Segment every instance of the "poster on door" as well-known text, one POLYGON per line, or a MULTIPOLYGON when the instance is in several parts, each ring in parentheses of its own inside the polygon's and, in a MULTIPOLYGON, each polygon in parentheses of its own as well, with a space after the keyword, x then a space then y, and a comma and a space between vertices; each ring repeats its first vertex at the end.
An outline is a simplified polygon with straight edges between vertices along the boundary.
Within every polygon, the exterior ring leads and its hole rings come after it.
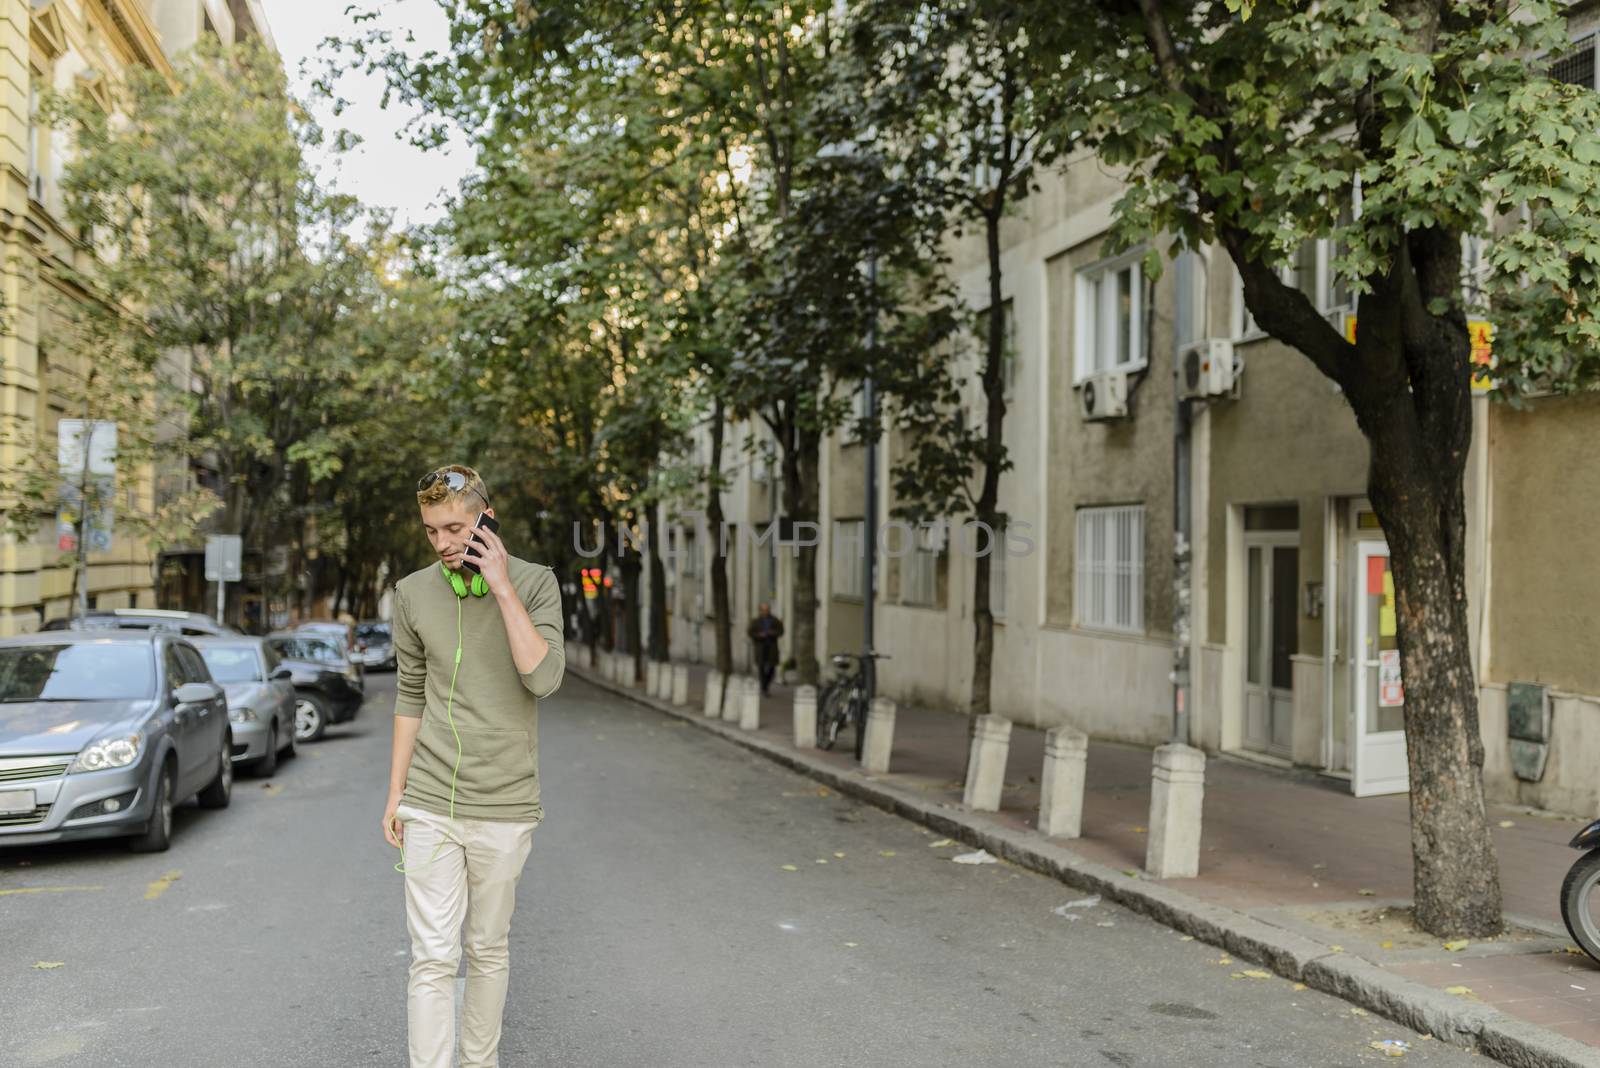
POLYGON ((1379 655, 1378 694, 1378 706, 1384 708, 1404 706, 1404 693, 1401 671, 1400 654, 1398 650, 1382 650, 1379 655))

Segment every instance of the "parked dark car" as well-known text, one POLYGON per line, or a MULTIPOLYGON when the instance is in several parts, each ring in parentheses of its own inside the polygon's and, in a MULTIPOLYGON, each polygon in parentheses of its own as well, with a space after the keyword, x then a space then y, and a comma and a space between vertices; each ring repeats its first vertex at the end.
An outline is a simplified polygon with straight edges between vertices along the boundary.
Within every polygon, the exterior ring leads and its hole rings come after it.
POLYGON ((170 846, 173 807, 195 795, 203 807, 227 807, 234 777, 226 699, 195 647, 181 636, 161 629, 50 632, 0 640, 0 846, 126 836, 135 851, 162 852, 170 846))
POLYGON ((328 726, 353 720, 360 709, 364 699, 359 666, 354 663, 342 642, 336 638, 321 634, 289 631, 271 634, 266 639, 268 646, 289 670, 296 693, 295 716, 295 738, 297 742, 315 741, 323 736, 328 726))
POLYGON ((391 624, 380 620, 371 620, 357 624, 356 631, 359 643, 363 645, 360 655, 366 668, 376 670, 397 670, 396 655, 393 643, 391 624))
POLYGON ((312 634, 336 641, 357 670, 355 680, 356 686, 364 691, 365 662, 364 657, 365 643, 358 637, 356 625, 328 620, 313 620, 299 623, 289 629, 296 634, 312 634))
POLYGON ((167 629, 189 636, 236 634, 241 632, 202 613, 154 609, 122 609, 94 610, 81 617, 56 619, 46 622, 41 629, 45 631, 79 630, 167 629))
POLYGON ((229 719, 233 733, 232 758, 236 764, 247 764, 257 775, 270 776, 276 772, 280 756, 291 758, 296 755, 295 720, 296 695, 290 667, 284 666, 265 639, 251 636, 220 636, 193 639, 213 677, 226 693, 229 719))

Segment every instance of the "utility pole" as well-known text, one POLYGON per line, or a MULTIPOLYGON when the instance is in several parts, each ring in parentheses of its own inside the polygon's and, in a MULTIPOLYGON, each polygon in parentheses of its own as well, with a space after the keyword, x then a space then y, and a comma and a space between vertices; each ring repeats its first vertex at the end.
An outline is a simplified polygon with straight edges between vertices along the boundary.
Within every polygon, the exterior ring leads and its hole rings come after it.
POLYGON ((876 304, 877 258, 875 254, 868 260, 868 278, 871 313, 867 327, 868 369, 863 384, 867 436, 864 445, 865 474, 864 531, 864 601, 863 624, 864 641, 863 672, 865 695, 869 706, 875 696, 874 613, 876 568, 877 429, 878 425, 877 400, 870 356, 876 345, 876 304))
POLYGON ((1192 415, 1190 402, 1184 398, 1182 349, 1191 341, 1193 252, 1185 250, 1179 254, 1175 267, 1174 353, 1173 368, 1174 424, 1173 448, 1174 582, 1172 743, 1190 745, 1191 660, 1192 656, 1191 611, 1192 596, 1191 507, 1191 439, 1192 415))

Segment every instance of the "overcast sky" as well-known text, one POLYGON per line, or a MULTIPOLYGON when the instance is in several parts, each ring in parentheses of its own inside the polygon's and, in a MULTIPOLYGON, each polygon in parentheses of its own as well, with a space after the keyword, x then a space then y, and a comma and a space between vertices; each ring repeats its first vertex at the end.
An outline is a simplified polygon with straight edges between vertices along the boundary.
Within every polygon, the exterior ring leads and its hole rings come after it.
MULTIPOLYGON (((395 209, 397 225, 430 222, 441 215, 442 192, 452 191, 471 165, 472 153, 459 136, 447 147, 424 152, 396 136, 415 112, 396 104, 381 109, 382 79, 349 72, 340 82, 337 90, 352 104, 336 119, 327 100, 313 96, 309 85, 321 71, 319 45, 328 36, 352 36, 359 30, 345 13, 352 0, 264 0, 267 17, 290 77, 294 93, 328 129, 346 127, 363 137, 363 144, 335 164, 330 152, 312 160, 319 170, 331 174, 338 189, 356 195, 367 204, 395 209)), ((409 27, 415 34, 420 48, 444 46, 447 23, 437 0, 381 0, 384 25, 397 31, 409 27)), ((376 0, 356 0, 360 7, 371 7, 376 0)))

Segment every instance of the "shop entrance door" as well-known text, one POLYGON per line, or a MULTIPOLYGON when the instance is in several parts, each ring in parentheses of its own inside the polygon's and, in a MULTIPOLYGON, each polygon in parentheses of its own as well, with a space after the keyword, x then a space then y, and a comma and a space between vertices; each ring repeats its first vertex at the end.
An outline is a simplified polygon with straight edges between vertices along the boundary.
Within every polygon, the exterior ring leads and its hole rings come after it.
POLYGON ((1292 655, 1297 647, 1298 534, 1256 535, 1247 539, 1247 646, 1245 652, 1245 714, 1243 743, 1249 749, 1286 759, 1291 757, 1293 705, 1292 655))
POLYGON ((1407 758, 1403 720, 1404 692, 1397 635, 1396 600, 1387 544, 1380 541, 1358 541, 1352 665, 1355 703, 1355 740, 1351 790, 1357 796, 1403 793, 1409 790, 1407 758))

